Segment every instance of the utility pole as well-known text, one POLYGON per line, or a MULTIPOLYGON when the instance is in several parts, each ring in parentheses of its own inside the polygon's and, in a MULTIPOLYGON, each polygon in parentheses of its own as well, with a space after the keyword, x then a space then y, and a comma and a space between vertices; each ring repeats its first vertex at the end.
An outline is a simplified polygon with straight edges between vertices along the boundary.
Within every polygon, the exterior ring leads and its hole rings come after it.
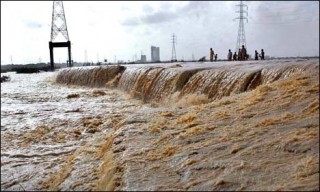
POLYGON ((173 33, 172 40, 172 56, 171 61, 177 61, 176 56, 176 52, 175 45, 177 42, 176 41, 176 37, 173 33))
POLYGON ((235 6, 239 6, 239 11, 235 11, 240 14, 239 17, 235 18, 234 20, 240 19, 239 20, 239 26, 238 31, 237 42, 235 51, 239 50, 239 47, 240 49, 243 44, 245 48, 247 48, 246 43, 246 39, 245 35, 244 24, 243 20, 246 19, 248 23, 248 17, 247 19, 248 13, 248 6, 242 3, 244 2, 242 1, 239 2, 241 3, 235 6), (244 8, 245 6, 247 11, 244 10, 244 8), (246 16, 243 15, 246 14, 246 16))
POLYGON ((116 54, 114 57, 114 63, 116 63, 116 54))
POLYGON ((13 64, 13 59, 11 55, 11 64, 13 64))

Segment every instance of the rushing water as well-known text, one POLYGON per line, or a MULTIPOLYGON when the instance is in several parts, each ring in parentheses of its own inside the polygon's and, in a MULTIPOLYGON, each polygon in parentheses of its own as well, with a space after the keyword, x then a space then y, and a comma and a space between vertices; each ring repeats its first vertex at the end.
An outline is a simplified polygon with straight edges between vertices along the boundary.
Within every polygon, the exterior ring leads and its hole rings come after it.
POLYGON ((130 104, 116 92, 112 91, 102 90, 98 91, 91 88, 79 87, 70 87, 58 85, 53 83, 55 79, 55 73, 49 72, 45 73, 31 74, 21 74, 9 73, 12 81, 1 84, 1 189, 12 190, 20 190, 43 189, 41 181, 51 172, 69 155, 81 146, 85 144, 88 137, 101 130, 95 130, 96 127, 90 127, 90 121, 96 121, 98 126, 107 123, 110 117, 118 114, 120 116, 135 106, 130 104), (72 94, 76 96, 73 98, 67 98, 72 94))
MULTIPOLYGON (((268 87, 270 83, 283 80, 300 73, 318 75, 319 60, 278 60, 266 61, 167 64, 117 66, 72 68, 59 71, 33 74, 21 74, 9 73, 12 80, 1 84, 1 190, 106 190, 182 190, 207 190, 266 189, 283 189, 281 183, 270 187, 273 177, 271 173, 261 185, 250 177, 264 178, 255 168, 263 169, 263 165, 255 167, 254 162, 259 159, 254 150, 266 150, 266 157, 259 157, 276 173, 275 177, 281 176, 277 171, 277 163, 283 166, 282 171, 289 167, 283 164, 287 151, 297 150, 297 156, 291 156, 293 162, 311 162, 308 168, 317 165, 316 157, 320 154, 313 148, 320 138, 314 139, 317 117, 315 112, 319 104, 314 101, 315 95, 319 90, 317 82, 306 84, 304 77, 295 79, 283 88, 283 93, 276 88, 268 87), (276 118, 275 122, 290 120, 287 126, 285 135, 297 127, 305 129, 312 144, 295 145, 275 154, 269 152, 274 148, 267 149, 261 148, 263 140, 277 146, 288 138, 277 139, 274 135, 280 135, 279 129, 263 128, 270 122, 262 120, 275 116, 282 117, 284 105, 289 106, 295 103, 281 121, 276 118), (200 107, 188 108, 191 104, 207 104, 200 107), (246 155, 236 154, 242 148, 246 155), (304 115, 291 115, 297 111, 304 115), (260 87, 265 86, 257 91, 248 92, 260 87), (218 100, 226 96, 229 100, 218 100), (254 112, 250 111, 250 107, 255 107, 254 112), (275 164, 270 162, 273 155, 275 164), (275 106, 272 101, 280 101, 275 106), (309 159, 304 156, 307 150, 309 159), (240 96, 244 91, 249 93, 240 96), (251 127, 259 127, 258 131, 251 127), (293 121, 297 118, 299 123, 293 121), (301 88, 296 90, 294 86, 301 88)), ((303 180, 301 185, 309 189, 320 185, 313 180, 311 184, 303 180)))

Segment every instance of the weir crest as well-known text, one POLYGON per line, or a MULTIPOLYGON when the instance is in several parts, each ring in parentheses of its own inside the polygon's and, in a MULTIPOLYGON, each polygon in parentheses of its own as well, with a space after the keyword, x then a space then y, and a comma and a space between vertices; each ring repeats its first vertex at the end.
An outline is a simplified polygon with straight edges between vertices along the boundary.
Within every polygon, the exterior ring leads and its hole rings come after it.
POLYGON ((57 76, 56 82, 61 84, 76 85, 94 87, 102 87, 111 82, 115 88, 126 92, 135 98, 141 99, 145 102, 161 102, 173 96, 180 98, 187 95, 205 95, 211 100, 215 100, 230 95, 252 90, 261 85, 269 83, 289 77, 297 72, 310 72, 319 70, 319 61, 305 59, 303 63, 299 60, 283 61, 279 60, 277 61, 234 63, 230 62, 215 64, 207 64, 188 63, 179 67, 172 67, 169 63, 168 65, 150 66, 145 65, 140 67, 132 66, 105 66, 85 68, 70 68, 61 70, 57 76))

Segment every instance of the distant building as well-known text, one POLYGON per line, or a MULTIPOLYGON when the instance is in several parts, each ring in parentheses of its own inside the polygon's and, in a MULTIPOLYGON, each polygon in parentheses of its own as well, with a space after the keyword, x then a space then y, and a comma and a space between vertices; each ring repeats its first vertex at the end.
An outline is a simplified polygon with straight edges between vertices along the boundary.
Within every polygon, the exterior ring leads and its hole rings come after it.
POLYGON ((159 47, 151 46, 151 61, 154 62, 159 62, 160 60, 160 48, 159 47))
POLYGON ((144 63, 146 62, 146 55, 141 55, 141 62, 144 63))

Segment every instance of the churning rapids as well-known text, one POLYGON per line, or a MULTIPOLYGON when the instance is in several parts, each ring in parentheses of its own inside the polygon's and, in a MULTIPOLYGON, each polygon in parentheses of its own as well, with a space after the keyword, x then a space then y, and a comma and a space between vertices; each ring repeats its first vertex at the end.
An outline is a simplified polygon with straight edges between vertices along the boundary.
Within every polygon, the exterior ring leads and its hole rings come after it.
POLYGON ((59 71, 34 74, 9 74, 12 80, 1 84, 1 190, 230 190, 319 190, 319 59, 293 59, 283 60, 231 62, 162 64, 89 67, 63 69, 59 71))

